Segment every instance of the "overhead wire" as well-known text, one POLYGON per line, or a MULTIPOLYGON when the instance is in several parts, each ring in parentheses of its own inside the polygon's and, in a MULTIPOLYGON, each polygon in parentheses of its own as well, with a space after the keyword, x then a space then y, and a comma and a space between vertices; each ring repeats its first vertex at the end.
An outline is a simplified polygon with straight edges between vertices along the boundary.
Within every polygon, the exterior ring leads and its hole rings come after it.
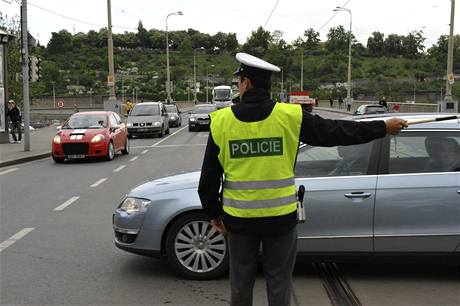
MULTIPOLYGON (((106 27, 106 25, 97 24, 85 21, 78 19, 72 17, 66 16, 57 12, 50 10, 29 2, 28 4, 34 7, 49 13, 60 17, 66 19, 70 20, 83 24, 100 27, 106 27)), ((113 28, 118 28, 135 30, 136 28, 131 27, 127 27, 112 25, 113 28)))
POLYGON ((280 0, 277 0, 268 17, 265 23, 264 28, 265 28, 271 17, 278 4, 280 0))

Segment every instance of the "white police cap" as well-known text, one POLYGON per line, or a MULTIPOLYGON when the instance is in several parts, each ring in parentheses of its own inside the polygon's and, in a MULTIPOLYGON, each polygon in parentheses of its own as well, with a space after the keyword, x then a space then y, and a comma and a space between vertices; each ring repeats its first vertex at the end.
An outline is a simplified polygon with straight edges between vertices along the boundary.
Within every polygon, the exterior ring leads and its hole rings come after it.
POLYGON ((263 70, 260 72, 280 72, 280 68, 276 66, 261 59, 246 53, 237 53, 236 56, 236 60, 241 63, 241 67, 235 72, 235 76, 244 73, 245 70, 250 70, 254 72, 258 70, 263 70))

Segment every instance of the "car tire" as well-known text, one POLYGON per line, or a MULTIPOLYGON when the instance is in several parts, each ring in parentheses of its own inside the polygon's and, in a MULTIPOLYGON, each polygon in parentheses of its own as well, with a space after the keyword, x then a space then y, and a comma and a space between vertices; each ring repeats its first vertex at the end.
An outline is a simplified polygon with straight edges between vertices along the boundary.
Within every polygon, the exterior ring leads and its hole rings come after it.
POLYGON ((124 148, 122 149, 121 153, 125 155, 129 154, 129 140, 127 137, 124 148))
POLYGON ((181 276, 189 279, 202 280, 214 279, 224 274, 228 271, 228 254, 227 243, 224 237, 215 230, 210 223, 208 218, 204 212, 192 212, 179 217, 172 225, 167 233, 166 242, 166 251, 167 259, 173 270, 181 276))
POLYGON ((189 132, 193 132, 195 130, 193 128, 189 126, 189 132))
POLYGON ((115 155, 115 149, 113 144, 112 141, 110 141, 108 147, 107 155, 105 157, 106 160, 109 161, 113 160, 115 155))
POLYGON ((133 135, 132 134, 128 134, 128 138, 131 139, 133 138, 133 135))
POLYGON ((55 157, 57 156, 52 155, 52 158, 55 163, 63 163, 65 158, 55 157))

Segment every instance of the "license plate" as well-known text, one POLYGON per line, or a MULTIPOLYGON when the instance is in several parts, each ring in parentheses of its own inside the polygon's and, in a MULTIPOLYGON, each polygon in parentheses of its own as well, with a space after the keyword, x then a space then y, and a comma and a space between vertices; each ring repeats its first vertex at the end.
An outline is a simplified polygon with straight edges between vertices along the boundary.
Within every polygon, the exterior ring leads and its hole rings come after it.
POLYGON ((142 132, 148 131, 148 129, 146 128, 140 128, 138 129, 137 130, 137 131, 142 132))
POLYGON ((83 154, 76 154, 72 155, 68 155, 67 157, 70 159, 80 159, 85 158, 85 155, 83 154))
POLYGON ((206 125, 204 124, 208 124, 211 122, 208 120, 204 120, 206 121, 199 121, 199 124, 206 125))

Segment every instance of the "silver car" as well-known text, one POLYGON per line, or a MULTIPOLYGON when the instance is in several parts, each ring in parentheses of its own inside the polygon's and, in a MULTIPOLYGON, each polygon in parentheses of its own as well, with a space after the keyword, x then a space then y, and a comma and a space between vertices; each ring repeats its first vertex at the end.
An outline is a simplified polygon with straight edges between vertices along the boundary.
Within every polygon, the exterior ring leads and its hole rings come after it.
POLYGON ((170 129, 169 122, 169 116, 163 103, 159 102, 143 102, 135 105, 133 109, 130 112, 127 119, 128 137, 131 138, 134 136, 158 134, 161 137, 169 133, 170 129))
MULTIPOLYGON (((457 119, 409 126, 397 136, 388 136, 366 144, 343 147, 314 147, 302 145, 299 151, 296 167, 296 186, 304 185, 306 189, 305 200, 307 221, 298 225, 298 255, 338 260, 344 257, 354 256, 358 258, 388 256, 401 258, 409 255, 426 258, 440 258, 458 261, 460 257, 460 126, 457 119)), ((114 242, 118 248, 134 253, 166 258, 176 272, 187 278, 204 279, 214 278, 226 272, 228 264, 227 241, 213 229, 202 209, 197 191, 200 172, 193 172, 152 180, 131 190, 117 207, 113 216, 114 242)), ((425 116, 398 114, 405 119, 425 116)))

